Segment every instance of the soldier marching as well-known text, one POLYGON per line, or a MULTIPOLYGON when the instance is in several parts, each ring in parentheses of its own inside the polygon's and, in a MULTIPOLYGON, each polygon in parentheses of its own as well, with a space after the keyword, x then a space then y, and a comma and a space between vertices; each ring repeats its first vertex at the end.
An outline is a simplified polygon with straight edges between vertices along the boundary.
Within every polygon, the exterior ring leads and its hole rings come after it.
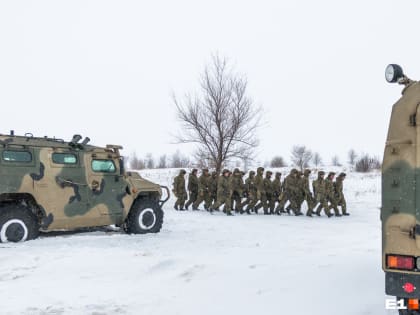
POLYGON ((258 213, 261 208, 264 215, 280 215, 286 213, 300 216, 305 214, 309 217, 320 216, 322 211, 329 218, 333 216, 348 216, 346 201, 344 194, 344 185, 345 173, 340 173, 334 181, 335 173, 330 171, 325 179, 325 171, 318 171, 317 178, 310 183, 311 170, 307 169, 300 173, 297 169, 292 169, 282 182, 280 171, 275 173, 274 179, 272 179, 272 172, 259 166, 256 171, 250 170, 244 182, 244 173, 237 168, 232 171, 224 169, 220 175, 215 171, 210 174, 207 168, 202 170, 199 178, 197 175, 198 169, 193 169, 189 175, 187 184, 185 178, 186 170, 180 170, 179 174, 174 178, 173 191, 177 199, 174 206, 176 210, 188 210, 191 204, 193 210, 199 210, 201 205, 211 213, 222 210, 226 215, 258 213), (302 206, 306 203, 307 213, 302 212, 302 206), (340 214, 339 207, 342 209, 340 214))

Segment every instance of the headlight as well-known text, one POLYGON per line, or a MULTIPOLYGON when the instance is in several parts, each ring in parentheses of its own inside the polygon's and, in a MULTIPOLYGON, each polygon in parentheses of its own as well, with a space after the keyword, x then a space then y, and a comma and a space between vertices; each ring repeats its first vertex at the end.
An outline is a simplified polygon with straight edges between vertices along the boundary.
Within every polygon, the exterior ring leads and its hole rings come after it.
POLYGON ((403 71, 401 67, 399 65, 395 64, 389 64, 386 68, 385 73, 385 77, 388 83, 393 83, 397 82, 400 78, 404 77, 403 71))

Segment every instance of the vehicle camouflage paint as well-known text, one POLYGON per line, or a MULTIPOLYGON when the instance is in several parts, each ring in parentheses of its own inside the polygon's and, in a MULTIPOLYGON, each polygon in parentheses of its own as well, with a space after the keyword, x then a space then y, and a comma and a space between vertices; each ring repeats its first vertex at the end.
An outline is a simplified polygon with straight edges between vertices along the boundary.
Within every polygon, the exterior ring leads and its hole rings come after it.
POLYGON ((29 134, 22 136, 15 136, 12 131, 10 135, 0 135, 0 241, 20 241, 36 237, 38 231, 32 231, 33 228, 43 231, 64 230, 72 230, 80 228, 104 226, 114 224, 122 227, 129 233, 159 232, 163 218, 162 205, 167 200, 162 200, 162 187, 168 192, 167 188, 148 181, 135 172, 125 172, 123 158, 120 154, 121 146, 108 145, 104 148, 88 145, 89 137, 79 144, 82 137, 76 134, 70 142, 52 138, 37 138, 29 134))
POLYGON ((409 79, 404 75, 402 69, 397 65, 389 65, 386 70, 386 78, 388 82, 397 82, 403 85, 402 96, 393 106, 384 154, 382 170, 382 206, 381 210, 382 232, 382 267, 385 272, 386 284, 386 294, 395 296, 411 309, 400 310, 400 314, 417 314, 418 302, 420 295, 420 106, 420 83, 409 79))

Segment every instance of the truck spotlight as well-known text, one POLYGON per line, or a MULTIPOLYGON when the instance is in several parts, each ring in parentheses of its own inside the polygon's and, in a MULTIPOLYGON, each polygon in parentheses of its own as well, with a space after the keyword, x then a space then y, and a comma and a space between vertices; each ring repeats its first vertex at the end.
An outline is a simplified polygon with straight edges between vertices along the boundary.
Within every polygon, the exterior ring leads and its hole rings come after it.
POLYGON ((385 73, 385 77, 387 82, 392 83, 398 82, 398 80, 404 77, 404 74, 402 69, 399 65, 395 64, 389 64, 386 68, 385 73))

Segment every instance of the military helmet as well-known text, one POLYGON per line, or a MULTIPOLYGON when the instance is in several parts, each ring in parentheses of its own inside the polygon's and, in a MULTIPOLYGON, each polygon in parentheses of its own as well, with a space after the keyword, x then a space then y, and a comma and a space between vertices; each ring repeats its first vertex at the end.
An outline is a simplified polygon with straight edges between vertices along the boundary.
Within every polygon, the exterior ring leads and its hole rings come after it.
POLYGON ((185 169, 181 169, 180 172, 180 174, 186 174, 186 170, 185 169))
POLYGON ((337 173, 333 172, 329 172, 328 175, 328 177, 333 176, 337 173))
POLYGON ((225 175, 223 174, 228 173, 231 172, 227 169, 223 169, 222 174, 225 175))
POLYGON ((294 168, 289 172, 292 174, 298 173, 298 170, 294 168))
POLYGON ((209 171, 209 169, 207 168, 203 168, 205 169, 202 169, 203 174, 204 173, 209 171))
POLYGON ((192 169, 191 173, 195 173, 198 172, 198 169, 194 169, 196 168, 192 169))
POLYGON ((342 172, 337 176, 340 177, 346 177, 346 173, 342 172))
POLYGON ((279 177, 283 174, 280 172, 276 172, 275 175, 277 177, 279 177))
POLYGON ((266 175, 272 175, 273 174, 272 171, 267 170, 266 173, 266 175))
POLYGON ((258 167, 257 170, 257 172, 263 172, 264 171, 264 167, 258 167))
POLYGON ((251 170, 250 172, 249 170, 249 175, 252 176, 250 175, 255 175, 255 171, 251 170))
POLYGON ((234 173, 238 173, 240 171, 239 168, 235 168, 233 172, 234 173))
POLYGON ((319 170, 318 175, 321 176, 325 175, 325 172, 324 171, 320 171, 319 170))
POLYGON ((309 169, 305 169, 304 171, 304 175, 307 175, 311 173, 311 170, 309 169))

